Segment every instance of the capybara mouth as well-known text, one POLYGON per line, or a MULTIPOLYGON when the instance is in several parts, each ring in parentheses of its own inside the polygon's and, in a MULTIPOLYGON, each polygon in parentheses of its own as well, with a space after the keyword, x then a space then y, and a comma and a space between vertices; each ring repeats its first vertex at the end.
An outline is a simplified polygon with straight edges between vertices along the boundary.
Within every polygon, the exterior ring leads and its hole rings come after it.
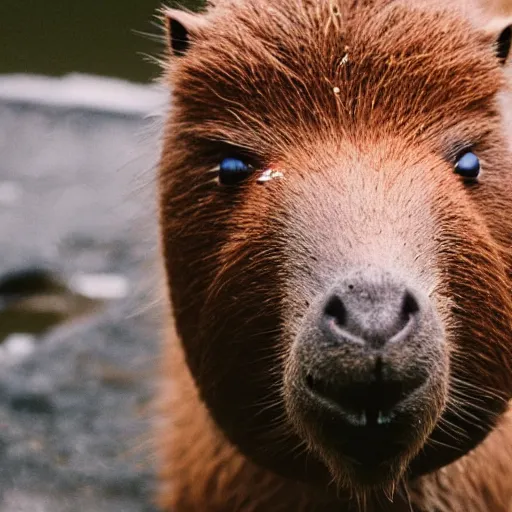
POLYGON ((396 473, 417 449, 422 440, 422 425, 431 421, 423 408, 416 405, 428 402, 429 384, 425 384, 409 395, 401 382, 374 381, 368 384, 357 384, 353 387, 346 388, 326 383, 309 375, 296 388, 292 401, 294 401, 292 418, 299 425, 299 431, 311 442, 313 450, 317 452, 335 474, 342 472, 345 478, 349 478, 352 485, 367 487, 383 486, 395 478, 396 473))
POLYGON ((301 329, 293 345, 285 378, 285 400, 289 416, 297 431, 326 464, 335 478, 342 481, 349 479, 351 486, 378 487, 397 479, 405 466, 421 449, 442 411, 446 393, 447 367, 443 330, 434 309, 426 295, 390 272, 372 269, 347 274, 310 307, 303 320, 301 329))
POLYGON ((391 381, 387 382, 376 379, 367 384, 361 383, 356 383, 349 386, 341 386, 323 381, 308 374, 306 378, 305 392, 309 392, 312 399, 317 401, 319 408, 326 408, 331 416, 337 415, 341 423, 354 432, 359 432, 372 430, 376 432, 383 431, 396 423, 399 416, 396 405, 408 396, 405 383, 391 381))

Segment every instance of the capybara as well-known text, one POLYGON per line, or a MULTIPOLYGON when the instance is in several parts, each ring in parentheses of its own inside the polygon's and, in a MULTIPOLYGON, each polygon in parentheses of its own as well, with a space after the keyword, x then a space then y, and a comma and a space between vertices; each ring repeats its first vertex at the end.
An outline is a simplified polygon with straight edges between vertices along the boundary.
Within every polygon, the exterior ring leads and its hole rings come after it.
POLYGON ((159 178, 161 240, 169 293, 169 327, 163 357, 164 381, 156 446, 161 460, 159 502, 164 511, 179 512, 345 512, 413 511, 512 512, 512 413, 507 412, 512 395, 512 163, 506 77, 512 30, 506 23, 490 22, 469 2, 421 0, 217 0, 203 14, 166 10, 169 51, 164 77, 173 96, 165 130, 159 178))

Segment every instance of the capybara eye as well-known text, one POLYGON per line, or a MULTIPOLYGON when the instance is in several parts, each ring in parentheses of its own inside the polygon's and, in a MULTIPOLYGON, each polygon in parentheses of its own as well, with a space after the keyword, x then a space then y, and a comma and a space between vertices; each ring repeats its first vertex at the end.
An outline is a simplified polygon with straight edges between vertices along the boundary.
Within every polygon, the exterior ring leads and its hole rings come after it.
POLYGON ((470 179, 476 179, 479 175, 481 170, 481 166, 479 158, 475 154, 471 152, 465 152, 457 161, 455 167, 455 172, 465 178, 470 179))
POLYGON ((235 185, 246 179, 254 170, 252 166, 237 158, 229 157, 231 158, 226 158, 220 163, 219 170, 219 182, 223 185, 235 185))

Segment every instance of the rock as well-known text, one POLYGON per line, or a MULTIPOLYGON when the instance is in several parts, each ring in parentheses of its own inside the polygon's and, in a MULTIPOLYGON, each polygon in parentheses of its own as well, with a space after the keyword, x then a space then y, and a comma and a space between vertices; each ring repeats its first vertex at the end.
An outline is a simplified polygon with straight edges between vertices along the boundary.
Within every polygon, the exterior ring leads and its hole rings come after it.
POLYGON ((33 415, 48 414, 52 414, 54 411, 54 406, 50 397, 46 395, 35 392, 23 393, 17 394, 11 394, 9 397, 9 405, 12 411, 29 413, 33 415))

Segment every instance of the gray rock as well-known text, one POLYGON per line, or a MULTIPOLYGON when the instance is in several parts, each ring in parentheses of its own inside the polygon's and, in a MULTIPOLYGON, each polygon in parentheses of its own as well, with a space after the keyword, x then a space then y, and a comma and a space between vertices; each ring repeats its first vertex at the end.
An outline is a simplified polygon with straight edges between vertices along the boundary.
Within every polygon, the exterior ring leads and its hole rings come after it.
POLYGON ((153 462, 150 445, 151 400, 157 367, 159 322, 155 304, 155 260, 154 170, 158 149, 158 122, 135 113, 43 104, 21 100, 0 99, 0 277, 25 269, 46 269, 65 283, 77 274, 114 274, 126 278, 131 290, 125 298, 106 302, 92 314, 83 315, 35 338, 34 351, 16 358, 0 357, 0 512, 135 512, 152 510, 153 462))

